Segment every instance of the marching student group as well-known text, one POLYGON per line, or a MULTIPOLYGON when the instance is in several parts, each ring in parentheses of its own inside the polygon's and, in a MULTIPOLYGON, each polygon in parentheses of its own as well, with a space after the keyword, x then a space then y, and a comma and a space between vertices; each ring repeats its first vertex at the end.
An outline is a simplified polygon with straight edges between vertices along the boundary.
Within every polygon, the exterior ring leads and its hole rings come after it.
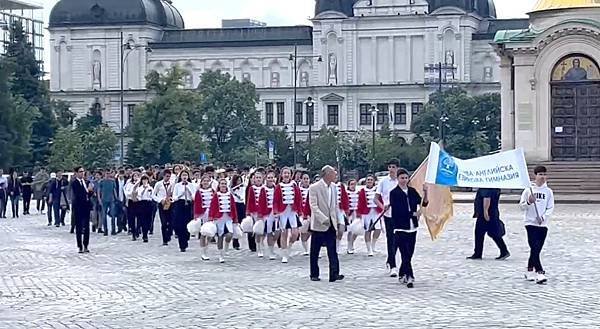
MULTIPOLYGON (((320 248, 326 245, 330 264, 330 281, 341 280, 337 256, 345 233, 347 242, 346 254, 355 254, 355 241, 361 235, 365 240, 367 257, 374 256, 378 239, 385 231, 387 246, 387 265, 390 277, 397 277, 408 287, 414 287, 414 275, 411 262, 415 249, 417 231, 422 211, 429 203, 427 186, 423 186, 423 196, 409 185, 409 172, 399 167, 399 160, 393 159, 388 162, 389 175, 378 179, 370 174, 360 181, 352 179, 344 183, 337 181, 337 172, 328 165, 312 179, 308 172, 288 168, 274 169, 255 168, 251 170, 215 169, 210 166, 191 170, 181 164, 159 170, 155 168, 100 172, 88 177, 82 167, 75 168, 75 176, 69 184, 72 209, 72 234, 75 228, 79 253, 88 253, 90 215, 97 207, 101 213, 93 224, 93 231, 115 235, 126 230, 133 240, 148 242, 153 230, 156 212, 160 219, 162 242, 165 247, 175 237, 181 252, 186 252, 191 239, 198 240, 201 260, 209 262, 211 255, 210 247, 215 241, 219 263, 225 263, 231 242, 235 248, 240 249, 240 239, 247 238, 249 249, 259 257, 289 263, 292 247, 299 242, 305 255, 311 257, 311 280, 318 281, 318 260, 320 248), (323 216, 318 199, 309 192, 319 184, 327 184, 325 196, 331 199, 336 208, 325 222, 318 219, 323 216), (333 243, 329 244, 319 233, 331 234, 333 243), (397 270, 396 261, 397 251, 401 257, 401 265, 397 270), (105 194, 111 194, 109 203, 105 194)), ((540 259, 540 254, 548 232, 548 222, 554 207, 553 191, 546 185, 546 167, 539 166, 534 169, 535 180, 530 188, 523 191, 519 205, 524 215, 530 253, 525 279, 541 284, 547 281, 540 259)), ((475 253, 468 259, 481 259, 485 233, 489 235, 500 248, 499 261, 511 256, 501 237, 505 234, 498 210, 499 189, 479 189, 475 201, 475 253)), ((17 183, 0 181, 0 193, 7 194, 7 187, 17 183)), ((56 223, 64 225, 64 213, 56 223)))

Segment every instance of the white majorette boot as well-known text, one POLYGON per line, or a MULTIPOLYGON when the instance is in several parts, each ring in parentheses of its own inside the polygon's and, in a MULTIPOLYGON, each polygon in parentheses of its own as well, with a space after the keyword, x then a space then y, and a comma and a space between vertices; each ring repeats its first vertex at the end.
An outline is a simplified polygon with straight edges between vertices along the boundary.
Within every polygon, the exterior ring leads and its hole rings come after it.
POLYGON ((207 248, 209 247, 201 247, 201 258, 203 261, 207 261, 211 259, 207 256, 207 248))
POLYGON ((289 250, 287 247, 286 249, 282 249, 283 253, 282 259, 281 262, 284 263, 288 263, 288 258, 289 250))
POLYGON ((224 263, 225 261, 225 254, 224 250, 219 250, 220 254, 219 261, 220 263, 224 263))
POLYGON ((302 245, 304 250, 303 255, 305 256, 309 256, 308 243, 308 241, 302 241, 302 245))
POLYGON ((270 246, 268 247, 269 249, 269 260, 275 260, 276 258, 276 256, 274 250, 274 246, 270 246))

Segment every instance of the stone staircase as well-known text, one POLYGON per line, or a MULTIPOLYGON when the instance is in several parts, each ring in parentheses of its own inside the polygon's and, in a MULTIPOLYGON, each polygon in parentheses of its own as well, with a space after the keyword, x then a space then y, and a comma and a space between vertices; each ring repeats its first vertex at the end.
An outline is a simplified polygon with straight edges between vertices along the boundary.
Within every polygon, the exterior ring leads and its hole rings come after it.
MULTIPOLYGON (((600 195, 600 161, 578 162, 570 161, 560 162, 557 161, 553 162, 545 162, 540 164, 546 166, 548 170, 549 183, 548 184, 556 194, 596 194, 600 195)), ((533 176, 533 169, 537 164, 529 164, 529 171, 532 178, 533 176)))

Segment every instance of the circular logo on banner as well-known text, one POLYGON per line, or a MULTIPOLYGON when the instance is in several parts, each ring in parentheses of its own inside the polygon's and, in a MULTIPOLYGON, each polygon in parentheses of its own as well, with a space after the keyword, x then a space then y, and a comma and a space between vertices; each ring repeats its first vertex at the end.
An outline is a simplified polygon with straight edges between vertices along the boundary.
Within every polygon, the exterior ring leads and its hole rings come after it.
POLYGON ((458 168, 453 158, 447 153, 443 151, 440 151, 439 161, 438 168, 438 173, 436 179, 436 183, 442 185, 448 185, 452 186, 457 184, 457 180, 458 168))

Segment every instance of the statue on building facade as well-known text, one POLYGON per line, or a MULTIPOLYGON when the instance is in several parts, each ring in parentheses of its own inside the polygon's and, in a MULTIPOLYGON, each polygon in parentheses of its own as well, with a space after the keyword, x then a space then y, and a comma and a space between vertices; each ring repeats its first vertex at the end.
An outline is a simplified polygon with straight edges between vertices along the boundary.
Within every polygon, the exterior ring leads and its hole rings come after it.
POLYGON ((99 88, 101 88, 101 63, 99 59, 95 59, 92 64, 92 81, 93 87, 94 89, 99 88))
POLYGON ((309 85, 309 73, 305 71, 303 71, 301 72, 300 81, 300 86, 303 87, 308 87, 309 85))
POLYGON ((272 72, 271 75, 271 87, 274 88, 279 87, 280 80, 280 76, 278 72, 272 72))
POLYGON ((337 85, 338 80, 337 79, 337 58, 335 54, 333 53, 329 53, 328 60, 328 72, 329 70, 328 77, 328 84, 333 85, 337 85))

